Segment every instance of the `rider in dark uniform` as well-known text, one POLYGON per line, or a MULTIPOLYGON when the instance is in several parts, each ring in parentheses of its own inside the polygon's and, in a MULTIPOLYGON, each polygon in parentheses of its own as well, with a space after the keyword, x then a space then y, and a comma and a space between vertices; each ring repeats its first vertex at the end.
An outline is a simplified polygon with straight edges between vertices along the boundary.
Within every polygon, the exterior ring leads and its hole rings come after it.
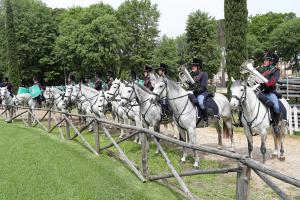
POLYGON ((4 79, 4 84, 3 82, 2 87, 7 87, 7 89, 10 93, 11 96, 13 96, 13 85, 6 76, 4 79))
POLYGON ((110 90, 110 86, 111 87, 114 80, 113 75, 113 71, 111 70, 110 69, 107 73, 107 90, 110 90))
POLYGON ((97 73, 95 77, 96 77, 96 79, 94 89, 98 90, 96 91, 101 91, 103 89, 102 86, 102 80, 100 78, 101 74, 100 76, 100 73, 97 73))
POLYGON ((73 74, 69 74, 68 81, 68 85, 75 85, 75 76, 73 74))
MULTIPOLYGON (((165 99, 161 100, 162 115, 163 119, 163 120, 169 118, 167 117, 172 115, 172 111, 170 106, 169 105, 167 100, 165 99)), ((160 63, 160 66, 155 70, 159 77, 164 78, 168 78, 167 76, 167 72, 168 66, 164 63, 160 63)))
POLYGON ((256 69, 268 80, 268 82, 261 85, 261 91, 258 95, 259 99, 272 111, 273 117, 273 122, 274 132, 277 134, 281 133, 280 132, 280 127, 278 126, 280 118, 280 113, 279 100, 277 96, 276 88, 276 84, 278 80, 280 77, 280 71, 278 67, 276 66, 278 62, 279 58, 276 54, 270 52, 265 55, 264 60, 263 66, 256 69))
POLYGON ((148 88, 148 89, 152 91, 154 89, 151 83, 150 76, 150 74, 149 73, 154 69, 148 65, 145 65, 144 68, 144 86, 148 88))
POLYGON ((190 86, 190 90, 192 90, 194 94, 197 98, 198 102, 201 112, 204 122, 204 127, 207 127, 208 125, 208 117, 207 110, 204 105, 204 101, 207 95, 208 73, 202 71, 203 65, 202 61, 199 59, 194 58, 192 64, 192 70, 191 75, 195 82, 195 83, 190 86))

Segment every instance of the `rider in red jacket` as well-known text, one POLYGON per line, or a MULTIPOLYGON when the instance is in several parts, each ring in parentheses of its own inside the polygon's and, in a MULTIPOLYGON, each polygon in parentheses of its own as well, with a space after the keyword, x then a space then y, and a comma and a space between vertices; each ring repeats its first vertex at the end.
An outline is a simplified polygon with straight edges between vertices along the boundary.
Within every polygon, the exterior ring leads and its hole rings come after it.
POLYGON ((263 66, 257 69, 257 70, 269 81, 261 85, 261 92, 259 95, 259 99, 268 107, 269 107, 273 114, 273 122, 274 132, 277 134, 281 133, 280 132, 280 127, 278 126, 280 118, 280 111, 279 100, 277 96, 276 89, 276 84, 278 80, 280 77, 280 71, 278 67, 277 69, 277 64, 279 59, 277 55, 273 53, 267 53, 264 58, 264 61, 263 66))

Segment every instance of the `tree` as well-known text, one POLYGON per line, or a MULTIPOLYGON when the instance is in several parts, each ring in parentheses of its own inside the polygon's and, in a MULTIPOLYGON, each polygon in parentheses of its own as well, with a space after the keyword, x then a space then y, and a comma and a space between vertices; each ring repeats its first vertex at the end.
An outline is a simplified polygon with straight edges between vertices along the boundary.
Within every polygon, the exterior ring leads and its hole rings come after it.
POLYGON ((175 42, 177 50, 177 54, 179 57, 179 59, 178 64, 181 65, 188 62, 189 60, 188 51, 188 47, 187 42, 186 33, 184 33, 176 37, 175 42))
POLYGON ((122 70, 126 70, 130 69, 138 71, 142 71, 144 64, 150 64, 153 57, 154 51, 156 45, 155 41, 158 36, 158 23, 159 13, 157 9, 157 5, 152 5, 150 0, 128 0, 120 5, 117 11, 117 17, 120 22, 122 26, 122 30, 125 36, 124 41, 124 48, 121 55, 121 60, 122 70))
POLYGON ((91 6, 87 8, 82 8, 78 7, 72 8, 66 13, 60 25, 59 32, 60 34, 56 41, 55 48, 55 55, 57 59, 62 58, 61 64, 65 66, 68 71, 77 71, 79 76, 96 72, 103 72, 104 77, 108 69, 118 70, 120 52, 124 46, 123 44, 124 36, 121 29, 121 26, 115 15, 115 12, 111 6, 106 4, 100 3, 91 6))
POLYGON ((5 0, 4 2, 5 12, 5 16, 6 20, 5 21, 6 37, 7 43, 6 41, 7 49, 7 67, 6 71, 9 78, 15 86, 19 84, 19 75, 20 73, 18 59, 17 47, 15 29, 15 23, 13 10, 12 5, 10 0, 5 0))
POLYGON ((195 12, 191 13, 188 17, 186 29, 186 33, 188 49, 188 53, 190 58, 197 57, 201 59, 206 65, 205 69, 208 73, 211 78, 218 70, 220 65, 220 49, 218 45, 217 34, 217 23, 215 19, 208 15, 208 13, 202 12, 199 9, 195 12))
POLYGON ((273 44, 270 40, 270 35, 274 29, 275 29, 281 24, 295 18, 296 17, 295 13, 276 13, 270 12, 268 13, 249 17, 248 30, 247 37, 248 51, 248 55, 256 60, 260 62, 263 54, 263 50, 265 49, 269 49, 273 48, 273 44))
POLYGON ((155 66, 159 66, 160 63, 164 63, 168 65, 169 69, 168 70, 168 75, 171 76, 177 76, 177 70, 179 59, 178 53, 176 45, 175 40, 171 38, 169 38, 165 35, 163 35, 161 39, 158 41, 158 45, 154 53, 154 57, 153 62, 155 65, 155 66))
POLYGON ((297 57, 300 53, 300 18, 294 18, 296 19, 289 20, 285 22, 280 24, 276 29, 274 29, 270 35, 270 42, 273 46, 273 49, 278 51, 279 55, 284 59, 288 61, 293 60, 295 64, 295 69, 299 72, 300 68, 299 63, 299 59, 298 61, 297 57))
POLYGON ((246 38, 247 28, 247 17, 248 13, 247 8, 247 0, 225 0, 224 4, 225 24, 225 39, 226 47, 225 45, 226 51, 226 65, 227 73, 229 78, 229 82, 228 87, 230 87, 231 83, 231 77, 238 79, 240 75, 240 70, 239 68, 243 61, 247 59, 247 42, 246 38))

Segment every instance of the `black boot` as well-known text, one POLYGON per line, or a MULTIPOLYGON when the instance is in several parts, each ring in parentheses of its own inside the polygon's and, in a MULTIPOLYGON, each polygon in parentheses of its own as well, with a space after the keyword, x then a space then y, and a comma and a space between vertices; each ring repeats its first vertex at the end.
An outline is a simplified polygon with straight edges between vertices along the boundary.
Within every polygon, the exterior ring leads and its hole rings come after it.
POLYGON ((203 119, 203 127, 208 127, 208 116, 206 108, 202 109, 201 108, 201 112, 203 119))
POLYGON ((279 125, 280 117, 280 113, 276 113, 274 112, 273 114, 274 118, 273 119, 273 123, 274 133, 278 135, 280 134, 280 129, 279 125))

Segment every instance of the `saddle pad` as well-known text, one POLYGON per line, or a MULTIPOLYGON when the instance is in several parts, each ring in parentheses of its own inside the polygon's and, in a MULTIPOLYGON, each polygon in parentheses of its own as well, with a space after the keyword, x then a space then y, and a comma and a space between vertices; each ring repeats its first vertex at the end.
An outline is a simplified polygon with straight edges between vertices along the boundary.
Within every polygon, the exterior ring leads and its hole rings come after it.
POLYGON ((19 87, 18 90, 17 94, 19 95, 20 94, 24 94, 29 93, 29 89, 24 87, 19 87))
POLYGON ((287 120, 288 119, 287 115, 287 111, 285 107, 281 101, 279 99, 279 103, 281 114, 282 119, 287 120))
POLYGON ((32 97, 34 98, 39 96, 42 92, 39 87, 38 85, 33 85, 33 86, 29 88, 29 91, 32 97))
POLYGON ((208 111, 208 113, 211 109, 212 110, 214 115, 219 115, 219 110, 218 106, 214 100, 212 99, 214 98, 209 97, 208 96, 205 100, 204 104, 208 111))

